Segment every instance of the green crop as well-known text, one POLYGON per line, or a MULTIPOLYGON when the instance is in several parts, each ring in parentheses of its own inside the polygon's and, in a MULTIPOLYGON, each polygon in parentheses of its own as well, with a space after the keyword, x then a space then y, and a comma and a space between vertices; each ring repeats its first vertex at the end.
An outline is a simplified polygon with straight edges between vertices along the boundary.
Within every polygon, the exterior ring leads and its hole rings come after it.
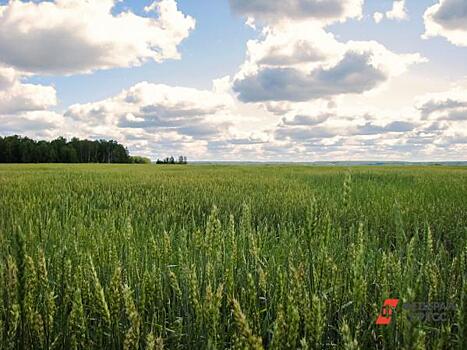
POLYGON ((352 168, 272 165, 251 166, 57 165, 1 165, 0 173, 0 349, 375 349, 463 349, 467 341, 467 170, 463 167, 356 167, 352 168), (456 306, 441 321, 414 319, 402 303, 448 303, 456 306), (396 298, 401 301, 389 325, 375 325, 386 298, 396 298))

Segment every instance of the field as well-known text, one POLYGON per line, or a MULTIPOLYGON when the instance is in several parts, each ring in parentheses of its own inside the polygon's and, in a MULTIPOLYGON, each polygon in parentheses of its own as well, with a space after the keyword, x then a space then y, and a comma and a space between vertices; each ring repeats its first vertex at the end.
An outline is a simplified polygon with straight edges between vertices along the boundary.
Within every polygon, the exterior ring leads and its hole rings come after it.
POLYGON ((201 165, 183 166, 126 165, 1 165, 0 173, 0 349, 223 349, 227 348, 248 349, 464 349, 467 339, 467 167, 329 167, 262 165, 254 166, 201 165), (456 306, 447 310, 442 320, 413 319, 413 312, 398 306, 389 325, 375 325, 386 298, 397 298, 402 303, 443 303, 456 306))

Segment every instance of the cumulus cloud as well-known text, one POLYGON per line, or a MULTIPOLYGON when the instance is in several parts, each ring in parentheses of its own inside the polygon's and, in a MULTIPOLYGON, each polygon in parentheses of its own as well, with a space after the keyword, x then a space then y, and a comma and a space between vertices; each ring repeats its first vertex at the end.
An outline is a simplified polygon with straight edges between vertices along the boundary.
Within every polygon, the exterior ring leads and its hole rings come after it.
POLYGON ((442 120, 451 121, 462 121, 467 123, 467 87, 465 84, 461 84, 448 91, 429 94, 418 98, 417 108, 421 113, 422 120, 434 120, 438 121, 442 120))
POLYGON ((330 97, 343 94, 360 93, 374 89, 391 78, 404 72, 410 64, 422 62, 422 57, 417 54, 400 55, 393 53, 380 44, 373 42, 354 42, 340 43, 330 34, 318 27, 309 28, 305 31, 304 24, 289 25, 285 27, 271 28, 265 31, 266 35, 263 41, 252 41, 248 43, 248 58, 241 70, 234 80, 233 89, 238 95, 240 100, 244 102, 290 101, 298 102, 330 97))
POLYGON ((62 115, 51 111, 28 111, 26 112, 21 112, 13 115, 3 114, 5 115, 0 114, 0 134, 6 135, 19 134, 27 134, 31 136, 43 137, 47 138, 52 137, 57 137, 62 129, 64 120, 62 115))
POLYGON ((367 135, 376 135, 392 133, 403 133, 415 130, 416 124, 408 121, 398 120, 382 124, 373 117, 366 115, 360 116, 356 115, 349 117, 338 114, 324 113, 325 118, 321 121, 315 122, 314 118, 293 118, 291 123, 284 120, 279 124, 275 132, 276 139, 285 139, 297 142, 313 141, 322 139, 347 137, 367 135))
POLYGON ((93 103, 72 105, 66 112, 65 116, 71 123, 78 123, 90 134, 106 133, 127 142, 133 149, 147 149, 154 145, 154 150, 163 156, 163 150, 156 142, 166 144, 168 152, 178 150, 183 151, 185 147, 190 147, 190 154, 206 147, 209 140, 222 137, 227 134, 230 126, 229 118, 224 117, 233 103, 230 95, 215 89, 211 91, 142 82, 122 92, 114 97, 93 103))
POLYGON ((50 87, 23 83, 15 71, 8 69, 0 69, 0 78, 5 89, 0 92, 0 135, 18 134, 41 138, 54 138, 59 136, 98 139, 116 139, 128 146, 134 153, 154 158, 175 154, 188 154, 193 158, 201 159, 206 154, 210 142, 218 142, 226 139, 241 140, 236 133, 232 132, 231 111, 233 100, 231 96, 225 92, 225 80, 214 81, 213 90, 202 90, 143 82, 124 90, 116 96, 92 103, 71 105, 63 114, 47 110, 56 104, 55 90, 50 87))
POLYGON ((445 37, 449 41, 455 45, 462 46, 467 46, 467 2, 464 0, 440 0, 438 3, 427 9, 424 15, 425 31, 424 38, 439 36, 445 37))
POLYGON ((34 135, 41 133, 47 137, 58 136, 57 131, 66 136, 117 139, 130 147, 131 153, 148 156, 154 159, 172 154, 187 154, 192 159, 233 159, 290 160, 293 155, 294 160, 353 159, 403 158, 432 159, 462 154, 467 149, 466 138, 467 122, 465 118, 453 118, 451 113, 464 111, 467 100, 462 85, 450 91, 419 97, 414 108, 401 111, 383 111, 377 108, 348 106, 338 103, 326 104, 320 101, 293 103, 290 110, 277 120, 273 127, 259 125, 252 134, 253 124, 245 131, 236 130, 236 120, 241 118, 234 113, 238 105, 222 86, 225 82, 218 82, 212 90, 202 90, 146 83, 138 84, 110 98, 93 103, 71 106, 64 116, 47 111, 19 112, 12 118, 0 116, 1 129, 13 133, 19 131, 34 135))
POLYGON ((3 90, 8 88, 11 87, 18 78, 18 74, 17 73, 14 69, 0 66, 0 89, 3 90))
POLYGON ((47 86, 28 84, 16 83, 10 88, 0 92, 0 114, 11 114, 23 111, 44 110, 51 106, 57 105, 56 91, 53 87, 47 86))
POLYGON ((429 94, 416 98, 413 107, 400 110, 383 110, 370 107, 358 107, 339 104, 330 109, 324 106, 320 109, 318 105, 301 104, 300 111, 289 111, 271 131, 273 138, 263 149, 266 155, 275 158, 296 153, 303 159, 335 159, 419 159, 458 159, 467 152, 467 98, 465 84, 460 84, 448 91, 429 94), (308 110, 314 112, 306 114, 302 111, 308 110))
POLYGON ((310 69, 324 62, 336 61, 338 56, 342 54, 343 50, 343 45, 336 40, 333 34, 327 32, 319 26, 306 23, 288 23, 287 25, 270 27, 264 29, 264 37, 259 40, 250 40, 247 44, 247 52, 248 60, 242 68, 243 71, 254 71, 259 66, 279 67, 292 66, 301 66, 310 69))
POLYGON ((381 125, 373 124, 372 122, 368 122, 362 125, 358 125, 353 133, 355 135, 368 135, 390 133, 402 133, 412 131, 416 126, 416 124, 410 122, 404 121, 395 121, 389 123, 385 125, 381 125))
POLYGON ((363 0, 285 0, 281 1, 261 0, 229 0, 232 10, 238 14, 252 18, 259 19, 271 23, 286 19, 297 20, 312 20, 325 23, 337 21, 342 21, 348 18, 359 18, 362 14, 362 10, 363 0))
POLYGON ((373 14, 373 18, 375 22, 376 23, 380 23, 384 18, 384 14, 380 12, 376 12, 373 14))
POLYGON ((281 126, 297 126, 316 125, 320 124, 324 122, 333 115, 329 113, 320 113, 322 114, 312 115, 297 114, 289 117, 283 117, 281 121, 281 126))
POLYGON ((385 18, 392 20, 400 21, 408 19, 408 15, 406 5, 406 1, 404 0, 395 0, 393 3, 391 10, 388 11, 384 13, 379 12, 375 12, 373 15, 373 20, 374 18, 375 23, 379 23, 385 18))
POLYGON ((37 2, 13 0, 0 7, 0 61, 20 71, 38 74, 69 74, 89 72, 100 69, 135 66, 149 60, 162 61, 168 59, 176 59, 180 57, 177 47, 189 34, 195 25, 195 19, 184 15, 178 10, 175 0, 163 0, 155 2, 146 8, 147 17, 139 16, 129 11, 116 14, 112 12, 117 0, 61 0, 37 2))
POLYGON ((11 68, 0 67, 0 115, 5 114, 15 114, 19 112, 30 111, 45 110, 50 107, 56 105, 57 102, 56 91, 53 87, 40 85, 22 83, 20 74, 11 68))
POLYGON ((322 68, 315 70, 308 74, 294 68, 267 68, 260 70, 257 74, 235 82, 234 90, 239 93, 239 99, 244 102, 281 101, 304 101, 347 93, 360 93, 374 88, 387 79, 385 73, 372 66, 370 54, 349 52, 344 57, 337 65, 328 69, 322 68))
POLYGON ((263 120, 256 115, 244 115, 245 110, 241 111, 238 103, 231 94, 229 79, 225 78, 214 81, 212 90, 204 90, 143 82, 124 90, 115 96, 97 102, 70 106, 65 113, 66 129, 73 130, 73 136, 99 138, 114 138, 127 145, 132 153, 147 156, 154 159, 173 154, 186 154, 192 159, 244 159, 248 153, 252 158, 257 156, 262 144, 268 140, 268 134, 262 130, 265 124, 258 126, 263 120))
POLYGON ((386 12, 386 17, 389 19, 396 20, 401 21, 399 20, 404 20, 408 18, 405 0, 396 0, 393 2, 393 6, 390 11, 386 12))
MULTIPOLYGON (((49 110, 58 103, 54 87, 26 83, 29 74, 72 74, 108 68, 138 65, 148 60, 160 61, 179 57, 177 46, 194 28, 194 20, 178 11, 174 0, 165 0, 148 3, 143 17, 129 12, 115 13, 114 0, 58 0, 43 2, 28 2, 15 0, 0 6, 0 133, 7 134, 19 133, 49 138, 57 136, 116 139, 128 146, 132 153, 156 158, 174 154, 186 154, 193 159, 269 159, 280 160, 345 159, 360 159, 400 157, 432 158, 434 155, 466 154, 467 146, 467 98, 465 85, 449 91, 420 97, 415 106, 399 111, 383 111, 376 108, 343 105, 344 95, 372 92, 408 69, 409 65, 424 61, 420 55, 393 53, 378 42, 340 41, 323 28, 327 24, 361 16, 362 0, 229 1, 235 12, 245 16, 249 25, 254 26, 256 21, 262 22, 260 39, 248 42, 247 59, 236 75, 214 81, 211 91, 143 82, 124 90, 115 96, 96 102, 70 106, 63 115, 49 110)), ((379 21, 384 17, 402 20, 406 15, 403 1, 396 1, 391 11, 374 18, 379 21)), ((448 18, 449 7, 434 18, 447 28, 459 30, 465 22, 448 18)), ((457 2, 444 0, 440 4, 457 2)))

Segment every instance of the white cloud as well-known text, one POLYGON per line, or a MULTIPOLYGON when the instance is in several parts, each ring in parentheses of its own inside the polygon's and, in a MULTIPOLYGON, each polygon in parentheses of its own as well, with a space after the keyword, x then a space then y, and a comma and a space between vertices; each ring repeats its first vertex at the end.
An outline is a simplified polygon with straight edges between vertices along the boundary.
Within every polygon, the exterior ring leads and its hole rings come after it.
POLYGON ((240 100, 244 102, 284 101, 305 101, 314 99, 331 97, 336 95, 352 93, 361 93, 376 87, 388 78, 383 71, 379 70, 371 64, 372 57, 370 53, 348 52, 338 64, 328 69, 320 68, 308 73, 292 68, 263 68, 256 74, 235 82, 234 89, 238 94, 240 100))
POLYGON ((309 23, 288 23, 287 25, 268 27, 263 30, 263 39, 259 40, 250 40, 247 44, 247 51, 248 59, 242 68, 244 74, 247 70, 253 71, 260 66, 278 67, 295 66, 311 69, 324 62, 335 62, 343 52, 343 45, 336 40, 333 34, 327 32, 317 25, 313 25, 309 23))
POLYGON ((375 22, 375 23, 379 23, 383 20, 384 16, 384 14, 380 12, 376 12, 373 14, 373 18, 375 22))
MULTIPOLYGON (((175 0, 164 0, 147 4, 146 18, 129 12, 113 13, 114 0, 56 0, 41 3, 14 1, 0 7, 0 134, 18 133, 47 138, 55 136, 116 139, 129 147, 132 153, 154 158, 186 153, 191 159, 311 160, 332 159, 390 159, 394 157, 408 159, 433 159, 467 154, 467 100, 465 83, 450 91, 420 97, 414 107, 386 110, 371 105, 374 96, 386 98, 386 83, 405 72, 410 65, 425 61, 420 55, 393 53, 378 42, 340 41, 323 27, 333 22, 360 17, 362 0, 288 0, 284 1, 256 0, 231 0, 232 9, 244 16, 250 26, 258 25, 262 31, 261 38, 248 42, 247 59, 235 76, 214 81, 211 91, 142 82, 102 101, 70 106, 64 114, 49 111, 58 102, 54 87, 26 83, 28 74, 70 74, 107 68, 137 65, 147 60, 161 60, 180 57, 176 47, 194 27, 194 21, 177 10, 175 0)), ((403 19, 406 15, 402 1, 395 1, 392 11, 373 15, 376 23, 384 18, 403 19)), ((461 13, 454 16, 439 15, 432 18, 447 28, 462 28, 461 13)), ((388 92, 387 100, 393 102, 394 93, 388 92)), ((446 0, 442 4, 457 2, 446 0)))
POLYGON ((397 20, 399 21, 408 19, 407 11, 406 7, 405 0, 396 0, 393 2, 393 6, 390 11, 386 12, 386 16, 388 19, 397 20))
POLYGON ((328 120, 333 115, 330 113, 322 113, 318 114, 312 115, 301 114, 297 114, 289 116, 283 117, 280 125, 289 126, 318 125, 328 120))
POLYGON ((57 102, 56 91, 53 87, 40 85, 28 84, 21 82, 21 76, 14 69, 10 68, 0 67, 0 115, 5 114, 15 114, 21 112, 28 111, 45 110, 50 107, 56 105, 57 102))
POLYGON ((56 105, 57 101, 55 88, 47 86, 29 84, 15 83, 13 86, 6 90, 0 91, 0 114, 10 114, 22 111, 44 110, 52 106, 56 105))
POLYGON ((66 116, 91 124, 107 124, 114 125, 121 124, 126 127, 137 128, 176 128, 186 124, 193 120, 199 120, 217 113, 227 108, 232 102, 230 96, 226 94, 181 87, 173 87, 165 85, 142 82, 122 92, 116 96, 105 100, 93 103, 73 105, 66 111, 66 116))
POLYGON ((20 112, 14 115, 0 114, 0 135, 10 135, 17 134, 24 135, 26 134, 31 137, 38 137, 45 138, 58 137, 63 130, 63 126, 64 119, 62 115, 55 112, 47 111, 34 111, 20 112))
MULTIPOLYGON (((219 80, 214 83, 214 87, 212 91, 147 83, 143 82, 123 91, 115 97, 93 103, 72 105, 64 115, 70 124, 77 123, 87 135, 106 135, 117 138, 134 149, 146 149, 144 154, 148 154, 148 150, 152 147, 159 157, 164 156, 164 152, 188 151, 192 154, 202 154, 202 150, 206 148, 209 140, 227 137, 230 128, 229 111, 233 102, 232 97, 223 91, 225 81, 219 80)), ((155 157, 154 153, 150 156, 155 157)))
POLYGON ((248 58, 235 78, 233 88, 238 94, 240 100, 245 102, 292 101, 305 101, 321 98, 327 98, 343 94, 360 93, 373 90, 391 78, 404 73, 409 65, 425 61, 419 54, 395 54, 376 42, 360 42, 350 41, 346 43, 338 42, 332 34, 325 32, 322 28, 305 23, 287 23, 287 24, 264 29, 264 39, 259 41, 249 41, 248 46, 248 58))
POLYGON ((332 159, 336 160, 361 159, 365 160, 378 159, 432 160, 461 159, 467 155, 467 99, 465 83, 460 83, 451 90, 417 97, 413 108, 406 108, 402 110, 382 110, 374 107, 360 108, 353 105, 340 105, 329 107, 302 104, 299 110, 290 110, 271 131, 274 137, 263 149, 267 149, 266 154, 275 159, 295 153, 304 159, 313 160, 332 159))
POLYGON ((3 90, 8 88, 12 86, 17 79, 18 78, 18 74, 17 73, 14 69, 0 66, 0 89, 3 90))
POLYGON ((128 146, 132 154, 148 156, 154 159, 171 155, 186 154, 192 159, 243 159, 248 156, 254 159, 270 136, 265 130, 269 124, 273 127, 274 123, 261 118, 261 111, 238 103, 230 93, 230 79, 226 77, 214 81, 212 90, 204 90, 155 84, 145 82, 137 84, 110 98, 92 103, 72 105, 65 113, 66 128, 68 137, 73 136, 97 138, 114 138, 128 146))
POLYGON ((455 45, 462 46, 467 46, 467 2, 464 0, 440 0, 438 3, 428 8, 424 15, 425 27, 425 31, 424 38, 439 36, 445 37, 449 41, 455 45))
POLYGON ((47 109, 56 105, 57 101, 56 91, 54 87, 25 83, 22 80, 24 76, 11 67, 0 66, 0 135, 22 134, 27 133, 32 136, 37 135, 45 137, 49 136, 51 131, 60 129, 63 116, 47 109))
POLYGON ((392 134, 398 134, 410 132, 416 128, 417 124, 411 121, 389 118, 384 121, 367 111, 357 111, 352 114, 347 115, 333 110, 325 110, 314 115, 308 116, 291 114, 292 117, 284 117, 278 125, 275 131, 276 139, 298 142, 319 142, 321 144, 323 140, 332 138, 347 139, 356 136, 362 136, 392 134))
POLYGON ((343 21, 348 18, 359 18, 362 14, 362 10, 363 0, 284 0, 280 1, 262 0, 229 0, 232 10, 241 15, 272 23, 284 20, 313 20, 324 24, 336 21, 343 21))
POLYGON ((422 118, 425 120, 429 120, 457 122, 464 122, 467 129, 467 83, 461 83, 450 90, 445 92, 433 93, 422 96, 417 99, 417 108, 421 113, 422 118))
POLYGON ((233 100, 227 91, 228 79, 224 78, 215 82, 212 90, 202 90, 147 83, 143 82, 123 91, 115 96, 98 102, 73 106, 63 115, 47 111, 32 111, 0 116, 0 131, 4 134, 21 133, 29 136, 51 138, 60 135, 71 137, 116 139, 129 147, 132 153, 156 158, 170 155, 186 154, 190 159, 223 160, 247 159, 254 160, 291 160, 406 159, 442 159, 446 157, 457 159, 467 151, 467 119, 460 114, 467 109, 467 100, 465 84, 461 84, 449 91, 418 97, 415 107, 401 110, 383 110, 370 106, 364 108, 349 104, 341 104, 338 98, 334 103, 324 103, 324 100, 286 104, 281 116, 268 112, 261 117, 258 111, 251 109, 253 115, 242 115, 242 108, 252 106, 233 100))
POLYGON ((183 39, 187 38, 195 23, 195 19, 183 15, 177 8, 175 0, 162 0, 147 7, 148 17, 142 17, 128 11, 117 14, 112 13, 116 0, 59 0, 36 3, 13 0, 0 7, 0 61, 20 71, 38 74, 72 74, 117 67, 126 67, 139 65, 148 60, 162 61, 168 59, 176 59, 180 57, 177 47, 183 39))
POLYGON ((392 20, 400 21, 408 19, 408 15, 406 5, 406 1, 404 0, 395 0, 393 3, 391 10, 388 11, 384 13, 379 12, 375 12, 373 15, 373 19, 375 23, 379 23, 385 18, 392 20))

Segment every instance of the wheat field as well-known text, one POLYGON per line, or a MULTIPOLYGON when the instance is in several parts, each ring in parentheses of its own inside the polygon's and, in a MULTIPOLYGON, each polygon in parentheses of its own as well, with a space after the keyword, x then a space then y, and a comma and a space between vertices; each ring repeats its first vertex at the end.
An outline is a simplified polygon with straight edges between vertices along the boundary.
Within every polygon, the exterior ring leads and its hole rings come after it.
POLYGON ((0 175, 0 349, 399 349, 465 349, 467 337, 467 167, 325 167, 278 165, 229 166, 225 165, 156 166, 151 165, 1 165, 0 175), (441 322, 411 319, 409 312, 396 308, 389 325, 384 326, 374 323, 386 298, 396 298, 405 303, 449 303, 455 306, 441 322))

